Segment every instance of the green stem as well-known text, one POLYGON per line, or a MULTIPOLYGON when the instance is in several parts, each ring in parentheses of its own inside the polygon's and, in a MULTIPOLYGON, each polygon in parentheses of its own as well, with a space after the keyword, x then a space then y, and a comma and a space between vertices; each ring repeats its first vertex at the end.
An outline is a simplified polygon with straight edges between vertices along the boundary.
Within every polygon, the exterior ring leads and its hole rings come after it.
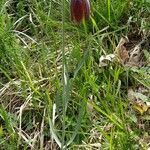
POLYGON ((65 0, 62 0, 62 69, 63 85, 63 91, 62 102, 63 100, 62 105, 63 105, 62 108, 63 113, 62 116, 63 114, 62 118, 63 122, 62 123, 62 143, 61 148, 62 150, 64 149, 65 141, 65 119, 66 115, 65 106, 65 98, 64 94, 65 96, 64 92, 66 91, 64 91, 65 87, 64 88, 65 84, 65 31, 64 27, 65 19, 65 0))
POLYGON ((111 4, 111 0, 107 0, 108 9, 107 7, 108 11, 108 19, 110 22, 111 17, 110 16, 110 10, 111 4))

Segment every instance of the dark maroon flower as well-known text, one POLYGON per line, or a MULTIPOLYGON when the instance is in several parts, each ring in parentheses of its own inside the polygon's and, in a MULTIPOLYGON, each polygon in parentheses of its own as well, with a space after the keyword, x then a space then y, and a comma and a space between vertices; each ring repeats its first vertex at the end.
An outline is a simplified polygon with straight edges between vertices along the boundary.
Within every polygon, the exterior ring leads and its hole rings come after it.
POLYGON ((88 20, 90 15, 90 5, 89 0, 71 0, 71 7, 70 5, 71 9, 71 17, 72 21, 79 23, 84 20, 88 20))

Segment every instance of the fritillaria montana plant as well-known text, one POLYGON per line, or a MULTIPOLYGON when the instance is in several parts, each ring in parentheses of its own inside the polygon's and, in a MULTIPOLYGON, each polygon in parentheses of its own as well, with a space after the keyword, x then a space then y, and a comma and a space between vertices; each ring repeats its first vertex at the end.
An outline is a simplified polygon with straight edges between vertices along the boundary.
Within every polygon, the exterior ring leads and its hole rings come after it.
POLYGON ((73 22, 79 23, 85 20, 88 20, 90 16, 90 4, 89 0, 71 0, 71 6, 70 4, 71 12, 71 17, 72 21, 75 21, 73 22))
MULTIPOLYGON (((65 54, 65 24, 64 26, 65 20, 65 1, 67 0, 62 0, 62 76, 63 82, 62 87, 63 85, 62 102, 62 137, 60 141, 59 139, 56 135, 54 136, 55 140, 61 149, 66 149, 67 146, 71 144, 76 136, 77 132, 74 132, 72 136, 69 141, 66 141, 66 121, 66 113, 71 90, 70 87, 70 81, 67 75, 68 74, 67 70, 67 66, 65 54)), ((90 5, 89 0, 71 0, 70 8, 71 10, 71 17, 73 22, 80 23, 84 21, 89 19, 90 15, 90 5)), ((79 125, 78 127, 75 131, 79 129, 80 127, 79 125)))

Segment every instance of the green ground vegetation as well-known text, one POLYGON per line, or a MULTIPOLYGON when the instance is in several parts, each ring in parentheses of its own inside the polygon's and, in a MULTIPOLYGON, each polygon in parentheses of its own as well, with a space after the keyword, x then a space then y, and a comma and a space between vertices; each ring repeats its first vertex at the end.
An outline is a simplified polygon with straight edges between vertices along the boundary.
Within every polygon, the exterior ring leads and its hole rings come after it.
POLYGON ((90 20, 78 25, 74 23, 70 20, 70 1, 64 0, 64 5, 62 0, 0 0, 0 150, 21 150, 19 149, 43 150, 68 149, 73 150, 95 150, 99 149, 106 150, 137 150, 141 149, 146 150, 150 147, 150 122, 149 111, 150 71, 150 8, 150 0, 113 0, 91 0, 91 15, 90 20), (105 62, 105 66, 101 65, 100 58, 105 55, 113 54, 119 42, 122 37, 126 37, 129 41, 122 46, 129 52, 130 65, 127 65, 126 60, 122 64, 118 60, 105 62), (131 53, 136 46, 139 48, 136 54, 141 56, 138 61, 131 59, 131 53))

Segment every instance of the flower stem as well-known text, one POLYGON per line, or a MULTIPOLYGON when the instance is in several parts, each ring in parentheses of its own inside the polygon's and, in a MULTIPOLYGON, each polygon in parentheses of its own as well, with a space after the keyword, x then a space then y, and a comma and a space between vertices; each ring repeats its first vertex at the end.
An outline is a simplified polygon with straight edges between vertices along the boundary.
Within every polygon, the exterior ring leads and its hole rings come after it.
POLYGON ((63 111, 62 116, 62 122, 63 120, 62 125, 62 143, 61 148, 62 150, 64 149, 65 141, 65 120, 66 116, 65 103, 66 99, 65 101, 65 77, 66 79, 65 72, 66 72, 65 69, 65 29, 64 25, 65 21, 65 0, 62 0, 62 74, 63 84, 63 88, 62 103, 62 110, 63 108, 62 113, 63 111))

